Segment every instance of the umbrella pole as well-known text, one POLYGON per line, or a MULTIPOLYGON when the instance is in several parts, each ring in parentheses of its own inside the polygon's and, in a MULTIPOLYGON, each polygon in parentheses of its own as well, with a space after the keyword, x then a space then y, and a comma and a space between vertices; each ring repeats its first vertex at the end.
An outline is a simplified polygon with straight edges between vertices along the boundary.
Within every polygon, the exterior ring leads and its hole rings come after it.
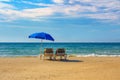
POLYGON ((40 51, 40 59, 41 59, 43 54, 42 53, 42 44, 43 40, 41 39, 40 51))

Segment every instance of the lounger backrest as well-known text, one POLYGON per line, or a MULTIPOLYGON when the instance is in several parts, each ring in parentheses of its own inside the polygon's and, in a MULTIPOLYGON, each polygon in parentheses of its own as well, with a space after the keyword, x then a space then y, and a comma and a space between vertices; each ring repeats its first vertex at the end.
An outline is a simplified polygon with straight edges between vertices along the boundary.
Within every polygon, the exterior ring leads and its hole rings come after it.
POLYGON ((46 48, 44 51, 44 53, 53 53, 53 49, 51 48, 46 48))
POLYGON ((65 53, 65 49, 63 48, 59 48, 61 49, 57 49, 56 52, 57 53, 65 53))

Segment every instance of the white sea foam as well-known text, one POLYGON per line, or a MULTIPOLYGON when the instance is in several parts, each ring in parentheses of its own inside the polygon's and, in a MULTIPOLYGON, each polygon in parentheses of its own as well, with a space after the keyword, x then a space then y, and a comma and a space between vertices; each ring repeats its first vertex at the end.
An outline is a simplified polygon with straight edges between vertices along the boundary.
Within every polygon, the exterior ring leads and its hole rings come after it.
POLYGON ((81 54, 75 55, 73 56, 82 57, 120 57, 120 55, 102 55, 91 53, 93 54, 88 54, 84 55, 86 54, 81 54))

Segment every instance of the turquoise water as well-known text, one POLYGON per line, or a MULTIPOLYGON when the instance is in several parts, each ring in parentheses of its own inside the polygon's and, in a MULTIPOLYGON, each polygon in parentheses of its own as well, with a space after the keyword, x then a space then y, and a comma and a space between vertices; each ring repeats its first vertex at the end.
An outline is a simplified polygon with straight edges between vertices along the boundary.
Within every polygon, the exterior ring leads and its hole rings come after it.
MULTIPOLYGON (((120 43, 43 43, 42 46, 42 53, 45 47, 46 48, 52 48, 54 49, 54 53, 56 49, 59 48, 64 48, 66 49, 66 53, 68 54, 72 54, 80 56, 88 56, 86 55, 97 56, 95 55, 103 56, 107 55, 107 56, 111 55, 109 56, 120 56, 120 43)), ((36 56, 40 54, 40 49, 41 43, 0 43, 0 57, 16 56, 36 56)))

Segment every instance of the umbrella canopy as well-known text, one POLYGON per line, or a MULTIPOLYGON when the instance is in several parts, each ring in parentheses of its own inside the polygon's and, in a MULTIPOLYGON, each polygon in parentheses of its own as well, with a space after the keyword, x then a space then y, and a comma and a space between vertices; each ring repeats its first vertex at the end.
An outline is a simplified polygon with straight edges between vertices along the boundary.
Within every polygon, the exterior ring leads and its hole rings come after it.
POLYGON ((50 34, 42 32, 38 33, 34 33, 29 36, 29 38, 32 38, 41 39, 41 42, 40 53, 42 53, 42 41, 43 39, 46 40, 54 41, 54 39, 50 34))
POLYGON ((50 34, 42 32, 38 33, 34 33, 29 36, 29 38, 30 38, 43 39, 47 40, 54 41, 54 39, 50 34))

